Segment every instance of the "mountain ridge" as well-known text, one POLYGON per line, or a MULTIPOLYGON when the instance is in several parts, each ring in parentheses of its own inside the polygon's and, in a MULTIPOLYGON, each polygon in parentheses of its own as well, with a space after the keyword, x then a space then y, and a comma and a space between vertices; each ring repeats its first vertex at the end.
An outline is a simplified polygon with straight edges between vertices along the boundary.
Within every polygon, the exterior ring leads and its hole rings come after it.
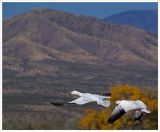
MULTIPOLYGON (((102 37, 97 36, 97 33, 95 33, 96 35, 93 34, 93 35, 89 35, 89 36, 94 36, 94 37, 102 38, 102 39, 106 39, 106 38, 105 38, 102 36, 102 37)), ((43 10, 38 9, 38 12, 40 10, 40 12, 44 13, 45 10, 45 13, 46 13, 46 10, 43 9, 43 10)), ((71 27, 68 28, 68 27, 65 26, 65 25, 62 25, 62 27, 67 28, 67 29, 70 29, 71 27)), ((56 30, 55 27, 57 28, 59 25, 54 26, 54 30, 56 30)), ((111 39, 113 39, 112 41, 117 41, 117 38, 114 40, 114 38, 111 38, 111 39)), ((118 35, 117 34, 116 35, 112 35, 112 36, 116 36, 117 37, 118 35)), ((110 41, 110 38, 109 39, 107 38, 107 41, 110 41)), ((75 32, 77 33, 76 31, 70 30, 73 31, 75 33, 75 32)), ((50 41, 48 37, 48 40, 45 41, 50 41)), ((123 31, 128 33, 128 31, 123 31)), ((151 41, 154 40, 153 37, 151 41)), ((33 9, 32 12, 35 12, 33 9)), ((57 23, 57 21, 56 22, 54 21, 54 23, 57 23)), ((133 29, 131 28, 131 32, 134 28, 133 29)), ((153 43, 156 44, 156 41, 153 43)), ((36 9, 36 13, 37 13, 37 9, 36 9)), ((49 10, 49 12, 51 12, 51 10, 49 10)), ((98 29, 95 25, 96 29, 98 29)), ((104 36, 108 36, 108 34, 104 36)), ((120 40, 118 40, 118 42, 120 42, 120 40)), ((29 14, 26 14, 26 15, 29 15, 29 14)), ((85 33, 82 33, 86 35, 85 33)), ((77 16, 76 14, 75 16, 77 16)), ((53 24, 53 22, 51 24, 53 24)), ((128 26, 126 28, 128 28, 128 26)), ((119 30, 121 30, 121 28, 119 30)), ((48 13, 48 10, 47 10, 48 13)), ((61 13, 61 12, 58 12, 61 13)), ((100 20, 97 20, 100 21, 100 20)), ((48 22, 45 22, 48 23, 48 22)), ((89 25, 88 23, 87 24, 89 25)), ((133 35, 133 32, 132 32, 133 35)), ((68 33, 71 34, 71 33, 68 33)), ((88 37, 88 34, 87 34, 88 37)), ((122 40, 125 41, 125 40, 122 40)), ((78 32, 78 33, 80 33, 78 32)), ((118 39, 120 39, 118 38, 118 39)), ((129 42, 131 42, 129 41, 129 42)), ((54 11, 53 11, 54 12, 54 11)), ((57 12, 57 11, 56 11, 57 12)), ((68 14, 68 13, 67 14, 68 14)), ((70 14, 69 14, 70 15, 70 14)), ((53 18, 53 17, 52 17, 53 18)), ((87 17, 88 18, 88 17, 87 17)), ((42 20, 41 20, 42 21, 42 20)), ((68 20, 69 21, 69 20, 68 20)), ((112 25, 111 26, 112 26, 112 25)), ((111 35, 110 35, 111 36, 111 35)), ((131 37, 132 37, 132 36, 131 37)))
POLYGON ((156 33, 157 35, 158 31, 158 10, 154 10, 154 9, 152 10, 130 10, 115 14, 112 15, 105 18, 104 19, 105 21, 110 22, 117 24, 128 24, 144 30, 151 33, 156 33))

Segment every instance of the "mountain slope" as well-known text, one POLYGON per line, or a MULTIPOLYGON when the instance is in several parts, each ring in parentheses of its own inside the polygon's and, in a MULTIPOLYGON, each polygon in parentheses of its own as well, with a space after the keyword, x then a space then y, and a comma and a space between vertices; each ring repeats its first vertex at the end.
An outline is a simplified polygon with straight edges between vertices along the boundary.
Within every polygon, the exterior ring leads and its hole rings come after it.
POLYGON ((87 16, 81 16, 58 11, 45 9, 36 9, 31 11, 14 17, 3 22, 3 87, 8 88, 23 89, 24 91, 28 89, 46 89, 48 92, 52 89, 56 90, 69 91, 75 89, 83 91, 84 90, 99 91, 99 87, 105 88, 116 83, 128 83, 143 86, 157 86, 157 60, 158 49, 157 40, 153 36, 142 30, 131 26, 118 25, 104 22, 103 20, 87 16))
POLYGON ((117 24, 127 24, 132 25, 136 27, 140 28, 148 32, 153 33, 158 33, 158 11, 156 10, 130 10, 132 11, 128 11, 124 12, 109 16, 109 17, 104 18, 105 21, 109 21, 114 23, 117 24))
MULTIPOLYGON (((157 66, 157 40, 153 37, 145 32, 136 28, 129 26, 121 26, 113 24, 106 23, 98 19, 92 17, 80 16, 66 13, 62 12, 45 9, 36 9, 31 12, 15 17, 10 20, 5 21, 3 30, 4 36, 4 48, 6 42, 15 37, 20 36, 38 44, 47 47, 51 49, 55 49, 68 54, 68 56, 73 56, 76 58, 75 60, 80 61, 87 63, 90 58, 89 63, 96 63, 96 61, 103 63, 113 62, 116 63, 128 64, 132 64, 136 63, 137 65, 141 64, 151 66, 157 66)), ((70 61, 74 61, 72 58, 70 61)))

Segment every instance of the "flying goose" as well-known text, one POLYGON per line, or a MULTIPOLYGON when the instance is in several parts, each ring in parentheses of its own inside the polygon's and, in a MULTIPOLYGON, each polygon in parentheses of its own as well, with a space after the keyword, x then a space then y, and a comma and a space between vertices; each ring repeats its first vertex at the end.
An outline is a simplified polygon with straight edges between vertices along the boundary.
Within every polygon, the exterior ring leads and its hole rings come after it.
POLYGON ((86 104, 92 102, 97 102, 97 104, 102 106, 105 107, 109 107, 110 103, 111 102, 106 100, 106 99, 111 97, 107 96, 102 96, 95 94, 86 93, 82 93, 77 91, 72 91, 71 94, 76 95, 77 95, 80 97, 78 98, 77 99, 70 102, 64 103, 59 103, 49 102, 54 105, 59 106, 67 104, 74 104, 81 105, 86 104))
POLYGON ((109 122, 110 124, 116 121, 117 120, 127 112, 132 110, 136 110, 147 113, 149 113, 151 112, 147 110, 147 106, 141 101, 139 100, 135 101, 127 100, 124 100, 120 101, 116 101, 117 106, 115 108, 108 120, 108 124, 109 122))

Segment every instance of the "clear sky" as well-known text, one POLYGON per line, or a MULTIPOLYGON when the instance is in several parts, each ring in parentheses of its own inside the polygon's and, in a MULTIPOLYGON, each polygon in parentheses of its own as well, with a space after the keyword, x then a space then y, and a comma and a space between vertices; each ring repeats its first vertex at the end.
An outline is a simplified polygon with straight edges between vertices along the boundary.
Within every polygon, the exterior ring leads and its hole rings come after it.
POLYGON ((16 3, 12 2, 3 2, 3 18, 5 18, 6 19, 11 17, 28 11, 34 8, 43 8, 54 9, 72 13, 76 14, 92 16, 100 18, 104 18, 105 17, 113 14, 118 13, 129 10, 139 10, 154 9, 158 9, 158 3, 145 3, 135 2, 133 3, 129 2, 121 3, 115 2, 97 3, 57 3, 53 3, 55 2, 50 3, 44 2, 45 3, 36 2, 38 3, 29 2, 23 3, 25 2, 20 2, 16 3))

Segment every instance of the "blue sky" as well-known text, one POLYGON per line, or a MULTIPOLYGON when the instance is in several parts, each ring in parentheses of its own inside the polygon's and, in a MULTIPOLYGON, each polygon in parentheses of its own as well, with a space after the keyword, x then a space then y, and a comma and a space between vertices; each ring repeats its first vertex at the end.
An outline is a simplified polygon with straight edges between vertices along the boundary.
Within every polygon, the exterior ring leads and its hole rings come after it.
POLYGON ((29 2, 20 2, 16 3, 12 2, 3 2, 3 18, 5 18, 6 19, 11 17, 28 11, 34 8, 43 8, 54 9, 72 13, 76 14, 92 16, 100 18, 103 18, 107 16, 125 11, 130 10, 139 10, 154 9, 158 9, 158 5, 155 1, 155 3, 145 3, 135 2, 133 3, 129 2, 121 3, 115 2, 97 3, 57 3, 53 3, 55 2, 50 3, 44 2, 45 3, 35 2, 37 3, 29 2))

